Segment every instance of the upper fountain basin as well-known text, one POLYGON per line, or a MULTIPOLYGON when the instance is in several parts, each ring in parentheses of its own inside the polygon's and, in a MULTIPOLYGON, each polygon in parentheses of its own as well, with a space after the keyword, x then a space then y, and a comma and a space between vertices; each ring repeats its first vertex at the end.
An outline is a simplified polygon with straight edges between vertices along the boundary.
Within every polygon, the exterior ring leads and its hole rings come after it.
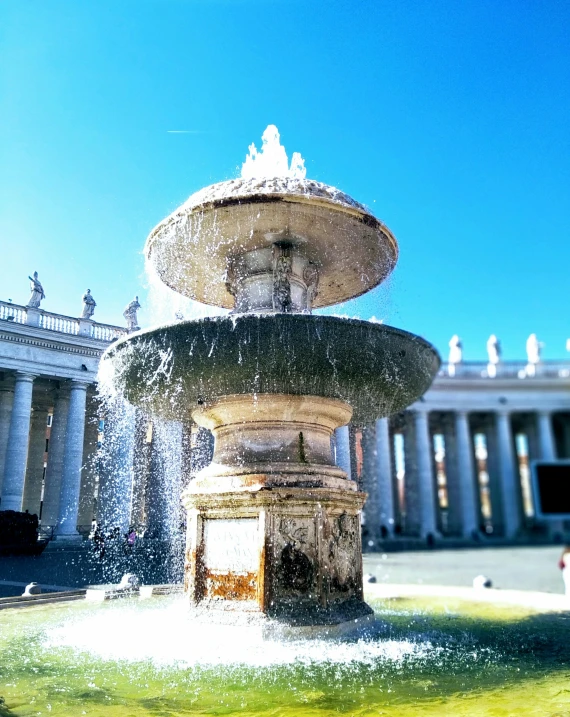
POLYGON ((188 419, 195 407, 213 402, 224 396, 239 394, 283 394, 320 396, 346 401, 353 409, 353 421, 361 423, 392 414, 410 405, 428 389, 440 365, 440 359, 434 347, 422 338, 401 330, 381 324, 323 316, 292 314, 243 314, 229 317, 215 317, 178 323, 139 332, 119 340, 106 351, 103 357, 103 367, 112 364, 114 384, 130 402, 150 412, 172 419, 188 419))
POLYGON ((226 278, 231 264, 245 254, 282 242, 295 246, 304 258, 319 268, 319 291, 313 302, 313 308, 332 305, 360 295, 381 283, 393 271, 398 255, 397 243, 391 232, 363 206, 339 190, 318 182, 304 179, 279 177, 272 179, 236 179, 212 185, 193 194, 185 203, 153 229, 146 242, 145 253, 164 283, 176 291, 202 303, 233 309, 236 299, 228 289, 226 278))

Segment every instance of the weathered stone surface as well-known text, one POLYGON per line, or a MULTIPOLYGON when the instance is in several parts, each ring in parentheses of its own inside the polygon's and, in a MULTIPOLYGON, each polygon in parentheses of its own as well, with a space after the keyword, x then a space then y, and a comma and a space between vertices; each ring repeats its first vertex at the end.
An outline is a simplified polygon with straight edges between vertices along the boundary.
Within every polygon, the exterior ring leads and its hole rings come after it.
POLYGON ((321 396, 345 401, 353 407, 353 421, 365 422, 393 413, 409 405, 427 390, 440 364, 438 353, 428 342, 410 333, 381 324, 333 317, 287 314, 265 315, 248 314, 231 317, 217 317, 185 322, 141 332, 118 341, 105 353, 104 361, 113 360, 117 385, 132 403, 169 418, 187 417, 197 406, 210 403, 230 394, 285 394, 321 396))
POLYGON ((362 205, 338 190, 315 181, 285 178, 255 180, 234 180, 213 185, 191 196, 188 201, 158 225, 148 237, 145 252, 164 282, 178 292, 204 303, 233 308, 236 300, 225 280, 226 272, 232 261, 245 253, 285 242, 298 248, 307 260, 319 268, 319 291, 311 303, 315 308, 335 304, 366 292, 381 283, 393 270, 398 256, 397 242, 391 232, 362 205))
POLYGON ((211 494, 184 493, 183 502, 188 511, 188 538, 185 569, 185 589, 194 605, 211 610, 260 613, 291 625, 331 625, 345 622, 372 613, 362 598, 362 568, 359 514, 366 495, 353 491, 290 488, 211 494))

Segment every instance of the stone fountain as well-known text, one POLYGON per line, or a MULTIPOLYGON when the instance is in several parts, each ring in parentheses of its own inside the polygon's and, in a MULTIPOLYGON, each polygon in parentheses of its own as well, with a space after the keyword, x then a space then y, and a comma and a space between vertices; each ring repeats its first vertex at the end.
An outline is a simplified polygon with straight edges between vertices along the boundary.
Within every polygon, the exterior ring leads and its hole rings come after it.
POLYGON ((361 424, 404 409, 424 393, 439 368, 439 358, 433 346, 415 335, 378 323, 312 315, 312 309, 330 306, 357 296, 379 285, 395 267, 399 250, 393 234, 362 205, 336 189, 298 176, 224 181, 201 190, 155 228, 148 237, 145 253, 164 284, 199 302, 232 310, 228 316, 186 321, 138 332, 116 342, 104 358, 112 364, 115 383, 130 402, 164 418, 193 421, 215 434, 213 462, 191 478, 181 498, 188 514, 184 591, 198 612, 206 611, 210 619, 271 619, 294 626, 336 625, 369 619, 372 611, 363 599, 360 515, 366 496, 333 459, 334 430, 352 421, 361 424))

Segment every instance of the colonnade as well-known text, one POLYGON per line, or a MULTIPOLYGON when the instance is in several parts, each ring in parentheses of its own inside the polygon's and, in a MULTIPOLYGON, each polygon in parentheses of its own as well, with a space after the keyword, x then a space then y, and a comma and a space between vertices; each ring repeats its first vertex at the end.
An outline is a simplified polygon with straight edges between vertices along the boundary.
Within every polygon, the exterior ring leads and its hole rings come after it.
MULTIPOLYGON (((418 538, 430 541, 440 537, 476 540, 482 535, 512 539, 529 530, 547 533, 549 528, 535 521, 530 481, 529 462, 535 459, 550 460, 570 457, 570 414, 545 411, 518 413, 503 408, 492 411, 432 411, 417 407, 388 419, 383 417, 374 424, 355 430, 356 465, 351 468, 352 474, 369 496, 364 509, 364 546, 371 549, 384 539, 418 538)), ((553 524, 551 530, 562 532, 565 526, 553 524)))
POLYGON ((52 528, 59 539, 79 537, 77 527, 94 509, 89 503, 89 487, 94 481, 87 457, 97 449, 97 411, 92 389, 89 393, 90 381, 40 379, 36 374, 18 371, 4 374, 0 389, 0 510, 28 511, 41 516, 42 526, 52 528), (81 505, 82 487, 85 494, 81 505))
MULTIPOLYGON (((51 528, 57 538, 74 538, 87 532, 94 517, 109 526, 144 525, 155 537, 167 537, 183 518, 178 498, 188 476, 210 461, 213 440, 208 432, 185 423, 152 421, 140 412, 124 404, 107 417, 103 433, 107 448, 104 460, 96 453, 102 435, 94 384, 88 381, 47 379, 27 372, 6 372, 0 382, 0 510, 27 510, 40 516, 42 528, 51 528)), ((364 511, 364 546, 372 549, 385 539, 413 538, 427 541, 441 537, 471 540, 483 534, 511 539, 530 529, 548 531, 534 520, 528 468, 532 459, 570 458, 570 412, 540 410, 515 412, 502 405, 494 410, 433 410, 419 403, 409 410, 369 425, 344 427, 336 432, 336 460, 369 495, 364 511)), ((564 526, 554 524, 552 530, 561 532, 564 526)))

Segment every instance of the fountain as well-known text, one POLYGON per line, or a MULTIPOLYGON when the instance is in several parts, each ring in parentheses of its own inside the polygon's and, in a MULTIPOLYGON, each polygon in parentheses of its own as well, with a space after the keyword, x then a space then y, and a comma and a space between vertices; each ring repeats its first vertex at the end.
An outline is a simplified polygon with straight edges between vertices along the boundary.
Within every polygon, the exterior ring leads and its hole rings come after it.
POLYGON ((416 336, 382 324, 312 315, 313 309, 335 305, 377 287, 393 270, 399 253, 394 235, 362 205, 333 187, 305 179, 302 157, 295 155, 290 169, 275 127, 267 128, 261 154, 252 146, 244 168, 245 178, 223 182, 197 192, 150 233, 144 252, 163 283, 193 300, 231 310, 231 315, 177 323, 137 332, 116 342, 102 360, 113 365, 114 383, 129 402, 163 418, 191 420, 215 434, 214 461, 196 475, 182 495, 188 518, 184 589, 198 613, 206 611, 210 619, 268 619, 299 627, 352 625, 373 613, 363 599, 359 516, 366 496, 332 458, 331 443, 335 430, 351 421, 369 422, 405 408, 426 391, 439 367, 439 356, 430 344, 416 336), (277 166, 284 176, 266 177, 277 166))
POLYGON ((429 597, 410 586, 368 585, 363 596, 358 514, 365 497, 332 459, 331 438, 336 427, 350 420, 363 422, 405 407, 424 391, 438 365, 437 355, 426 341, 384 325, 310 315, 313 307, 325 306, 379 284, 394 266, 397 246, 391 234, 367 210, 336 190, 305 180, 300 156, 289 166, 279 154, 284 177, 228 181, 197 194, 151 233, 146 252, 164 281, 191 297, 235 309, 229 316, 183 322, 133 334, 110 349, 106 364, 131 402, 166 418, 191 418, 216 434, 214 461, 194 478, 182 497, 189 514, 186 596, 129 597, 109 602, 32 603, 20 610, 0 610, 0 717, 32 715, 116 717, 166 715, 366 715, 523 715, 567 714, 570 643, 562 596, 503 591, 483 590, 433 588, 429 597), (347 624, 360 629, 337 636, 347 624), (365 596, 377 618, 372 625, 365 596), (265 629, 269 625, 285 626, 282 632, 265 629))

